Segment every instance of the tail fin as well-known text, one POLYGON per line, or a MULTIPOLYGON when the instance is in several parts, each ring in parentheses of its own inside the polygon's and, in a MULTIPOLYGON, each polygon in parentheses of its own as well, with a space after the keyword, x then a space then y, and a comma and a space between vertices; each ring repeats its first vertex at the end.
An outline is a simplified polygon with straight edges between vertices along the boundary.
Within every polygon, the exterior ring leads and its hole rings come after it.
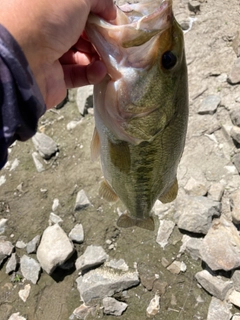
POLYGON ((145 219, 141 219, 133 218, 127 214, 125 213, 119 217, 119 218, 117 222, 117 226, 124 228, 126 228, 136 226, 145 229, 153 231, 154 229, 154 221, 152 217, 151 216, 145 219))

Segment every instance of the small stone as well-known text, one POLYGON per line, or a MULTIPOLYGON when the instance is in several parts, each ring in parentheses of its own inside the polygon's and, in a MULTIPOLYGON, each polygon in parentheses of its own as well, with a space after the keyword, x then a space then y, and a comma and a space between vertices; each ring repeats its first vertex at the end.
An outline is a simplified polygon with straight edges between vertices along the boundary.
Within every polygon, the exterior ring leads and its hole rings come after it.
POLYGON ((57 145, 52 138, 51 138, 43 133, 41 133, 37 132, 33 137, 32 140, 36 149, 43 158, 47 160, 51 158, 54 154, 55 155, 58 150, 58 146, 57 145))
POLYGON ((175 204, 176 210, 175 218, 177 221, 178 228, 192 232, 197 233, 203 234, 207 234, 212 222, 212 218, 220 215, 221 203, 211 200, 206 197, 195 197, 185 196, 187 197, 182 197, 176 200, 175 204))
POLYGON ((78 127, 78 126, 82 124, 82 119, 78 121, 74 121, 74 120, 69 122, 67 125, 67 130, 70 131, 78 127))
POLYGON ((76 200, 75 206, 74 210, 77 211, 78 211, 90 205, 91 205, 91 204, 84 190, 80 190, 77 195, 76 200))
POLYGON ((95 246, 92 245, 88 246, 83 255, 80 256, 76 261, 75 265, 77 270, 81 270, 81 271, 98 266, 104 263, 108 258, 108 256, 104 250, 101 246, 95 246))
POLYGON ((201 105, 198 111, 198 114, 202 115, 206 114, 210 114, 211 115, 215 113, 217 109, 220 104, 221 100, 219 96, 215 95, 209 95, 203 100, 201 105))
POLYGON ((21 314, 18 312, 13 314, 12 314, 8 320, 27 320, 27 319, 19 315, 21 314))
POLYGON ((48 227, 43 233, 40 244, 37 250, 37 258, 40 263, 41 267, 49 274, 51 274, 57 266, 62 264, 71 257, 75 250, 72 243, 66 234, 61 227, 57 224, 48 227))
POLYGON ((223 270, 227 271, 238 268, 240 265, 240 254, 239 256, 240 248, 240 239, 238 231, 231 221, 223 216, 220 217, 222 218, 214 220, 210 229, 207 234, 202 241, 202 245, 200 249, 200 253, 202 258, 212 270, 223 270))
POLYGON ((64 221, 56 214, 52 212, 51 211, 49 218, 49 224, 51 225, 52 223, 57 224, 58 224, 64 221))
POLYGON ((235 154, 232 158, 232 162, 235 166, 239 174, 240 174, 240 153, 235 154))
POLYGON ((237 58, 233 65, 229 75, 228 74, 228 79, 227 79, 229 83, 235 85, 233 84, 237 84, 240 83, 240 58, 237 58))
POLYGON ((159 227, 157 236, 156 241, 163 249, 168 243, 168 240, 174 229, 175 225, 176 224, 172 221, 168 220, 160 220, 160 225, 159 227))
POLYGON ((179 274, 181 272, 185 272, 186 270, 186 266, 184 262, 177 261, 175 260, 172 264, 167 267, 167 270, 171 272, 173 274, 179 274))
POLYGON ((240 31, 237 31, 235 37, 233 38, 232 45, 233 49, 237 56, 238 57, 240 57, 240 31))
POLYGON ((11 255, 14 248, 14 247, 10 241, 0 240, 0 267, 2 263, 8 256, 10 256, 11 255))
POLYGON ((72 230, 71 230, 69 234, 69 238, 73 241, 77 243, 83 243, 84 239, 84 233, 82 224, 76 224, 72 230))
POLYGON ((39 173, 45 170, 45 168, 38 153, 37 152, 33 152, 32 155, 32 156, 36 169, 39 173))
POLYGON ((104 314, 118 316, 122 315, 125 310, 126 310, 128 306, 127 304, 123 302, 119 302, 119 301, 111 297, 105 297, 102 302, 104 310, 104 314))
POLYGON ((1 219, 0 220, 0 234, 3 234, 5 231, 6 224, 8 220, 9 219, 5 219, 3 218, 1 219))
POLYGON ((83 319, 83 320, 87 319, 88 315, 90 314, 94 317, 96 309, 96 307, 94 306, 88 306, 84 304, 82 304, 82 305, 75 309, 73 312, 74 320, 76 316, 77 319, 83 319))
POLYGON ((125 261, 123 259, 115 260, 117 259, 113 259, 111 260, 106 262, 105 265, 106 266, 111 268, 120 270, 124 271, 128 271, 129 268, 125 261))
POLYGON ((234 223, 239 224, 240 222, 240 189, 238 189, 231 193, 229 197, 230 198, 230 202, 231 212, 232 218, 234 223))
POLYGON ((235 314, 232 319, 233 320, 240 320, 240 314, 238 313, 239 314, 235 314))
POLYGON ((24 286, 24 289, 20 290, 18 294, 19 294, 19 297, 24 301, 22 302, 26 302, 26 301, 29 296, 31 288, 31 286, 32 285, 28 284, 24 286))
POLYGON ((208 311, 208 313, 207 320, 230 320, 232 316, 232 314, 230 310, 231 309, 231 305, 214 297, 213 297, 210 304, 208 311))
POLYGON ((212 183, 208 191, 208 198, 214 201, 220 202, 222 198, 224 190, 224 187, 222 183, 214 182, 216 183, 212 183))
POLYGON ((207 182, 205 181, 198 181, 191 177, 188 181, 186 185, 184 187, 184 191, 185 189, 186 193, 192 196, 204 196, 207 194, 208 190, 207 182))
POLYGON ((195 276, 197 280, 204 289, 212 295, 217 298, 221 300, 224 300, 228 292, 233 286, 233 282, 231 281, 224 281, 222 277, 213 275, 206 270, 201 270, 203 271, 198 272, 195 276))
POLYGON ((99 268, 92 270, 88 272, 82 276, 78 277, 76 281, 77 283, 77 287, 80 293, 82 300, 86 303, 92 300, 97 299, 101 299, 107 296, 111 296, 115 293, 120 292, 127 289, 139 284, 138 272, 133 272, 119 273, 109 268, 107 270, 106 266, 105 268, 99 268))
POLYGON ((20 249, 24 249, 26 246, 27 245, 24 241, 20 240, 18 242, 17 240, 15 247, 16 245, 16 248, 20 249))
POLYGON ((157 315, 159 313, 160 307, 159 300, 160 302, 160 296, 157 294, 155 294, 154 298, 151 300, 146 310, 147 316, 150 317, 157 315))
POLYGON ((6 265, 6 273, 9 274, 12 272, 16 271, 17 266, 19 262, 19 259, 16 253, 12 253, 12 254, 6 265))
POLYGON ((52 211, 56 211, 56 210, 59 206, 60 205, 59 198, 58 200, 57 198, 53 200, 52 211))
POLYGON ((233 110, 232 110, 230 114, 230 118, 231 118, 233 124, 236 126, 240 127, 240 109, 238 108, 233 110))
POLYGON ((24 278, 31 281, 32 283, 36 284, 39 278, 39 273, 40 275, 41 268, 38 262, 32 258, 29 257, 25 255, 21 257, 20 262, 20 266, 21 272, 24 278))
POLYGON ((232 138, 233 138, 234 141, 238 144, 240 144, 240 127, 236 126, 233 126, 230 133, 232 138))
POLYGON ((228 300, 233 304, 238 307, 240 307, 240 292, 239 292, 235 290, 233 290, 228 297, 228 300))
POLYGON ((200 12, 200 4, 199 2, 194 0, 190 0, 189 2, 188 0, 188 7, 189 11, 190 11, 196 14, 196 13, 200 12))
POLYGON ((38 235, 34 237, 31 241, 27 243, 26 249, 28 254, 33 253, 35 253, 39 244, 40 240, 40 235, 38 235))

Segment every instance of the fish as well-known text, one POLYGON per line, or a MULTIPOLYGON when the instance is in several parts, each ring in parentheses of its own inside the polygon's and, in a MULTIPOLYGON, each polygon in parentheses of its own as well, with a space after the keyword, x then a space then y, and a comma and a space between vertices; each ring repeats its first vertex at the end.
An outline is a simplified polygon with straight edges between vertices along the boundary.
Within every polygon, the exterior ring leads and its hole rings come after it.
POLYGON ((104 178, 99 188, 100 196, 110 202, 116 202, 119 198, 127 209, 118 219, 117 226, 124 228, 136 226, 148 230, 154 230, 154 221, 152 211, 153 206, 158 198, 163 204, 173 201, 176 197, 178 192, 177 169, 183 153, 186 138, 188 119, 188 88, 187 67, 185 54, 183 33, 173 14, 172 0, 160 0, 143 3, 125 4, 117 8, 117 15, 115 20, 107 21, 96 15, 90 14, 88 18, 85 31, 88 38, 95 48, 107 69, 107 76, 98 84, 94 85, 94 107, 95 127, 91 144, 91 155, 93 160, 97 159, 99 155, 104 178))

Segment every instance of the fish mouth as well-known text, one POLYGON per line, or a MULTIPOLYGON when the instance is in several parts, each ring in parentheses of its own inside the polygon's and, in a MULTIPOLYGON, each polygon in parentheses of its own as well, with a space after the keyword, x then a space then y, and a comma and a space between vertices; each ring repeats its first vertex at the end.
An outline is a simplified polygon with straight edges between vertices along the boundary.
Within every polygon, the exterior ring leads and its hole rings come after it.
MULTIPOLYGON (((172 8, 172 0, 162 0, 158 1, 153 1, 142 4, 126 4, 117 8, 117 16, 115 20, 108 22, 101 18, 93 14, 89 15, 85 30, 88 37, 95 47, 101 58, 108 67, 108 73, 112 78, 116 79, 120 76, 117 70, 119 65, 125 60, 126 50, 128 50, 128 57, 134 57, 135 62, 144 60, 143 64, 147 65, 151 59, 149 52, 150 52, 152 47, 157 47, 155 39, 155 36, 161 35, 164 31, 172 26, 174 20, 172 8), (134 49, 139 47, 142 46, 141 54, 150 57, 145 59, 135 56, 134 49)), ((139 65, 142 67, 142 61, 139 65)))

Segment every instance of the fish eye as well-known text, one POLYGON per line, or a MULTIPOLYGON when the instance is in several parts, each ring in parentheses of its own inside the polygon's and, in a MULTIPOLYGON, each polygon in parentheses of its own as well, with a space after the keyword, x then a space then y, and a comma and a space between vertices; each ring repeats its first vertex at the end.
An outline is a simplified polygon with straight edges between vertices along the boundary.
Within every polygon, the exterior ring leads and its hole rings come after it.
POLYGON ((162 56, 162 66, 166 69, 168 70, 172 68, 176 65, 177 59, 177 57, 170 51, 166 51, 162 56))

